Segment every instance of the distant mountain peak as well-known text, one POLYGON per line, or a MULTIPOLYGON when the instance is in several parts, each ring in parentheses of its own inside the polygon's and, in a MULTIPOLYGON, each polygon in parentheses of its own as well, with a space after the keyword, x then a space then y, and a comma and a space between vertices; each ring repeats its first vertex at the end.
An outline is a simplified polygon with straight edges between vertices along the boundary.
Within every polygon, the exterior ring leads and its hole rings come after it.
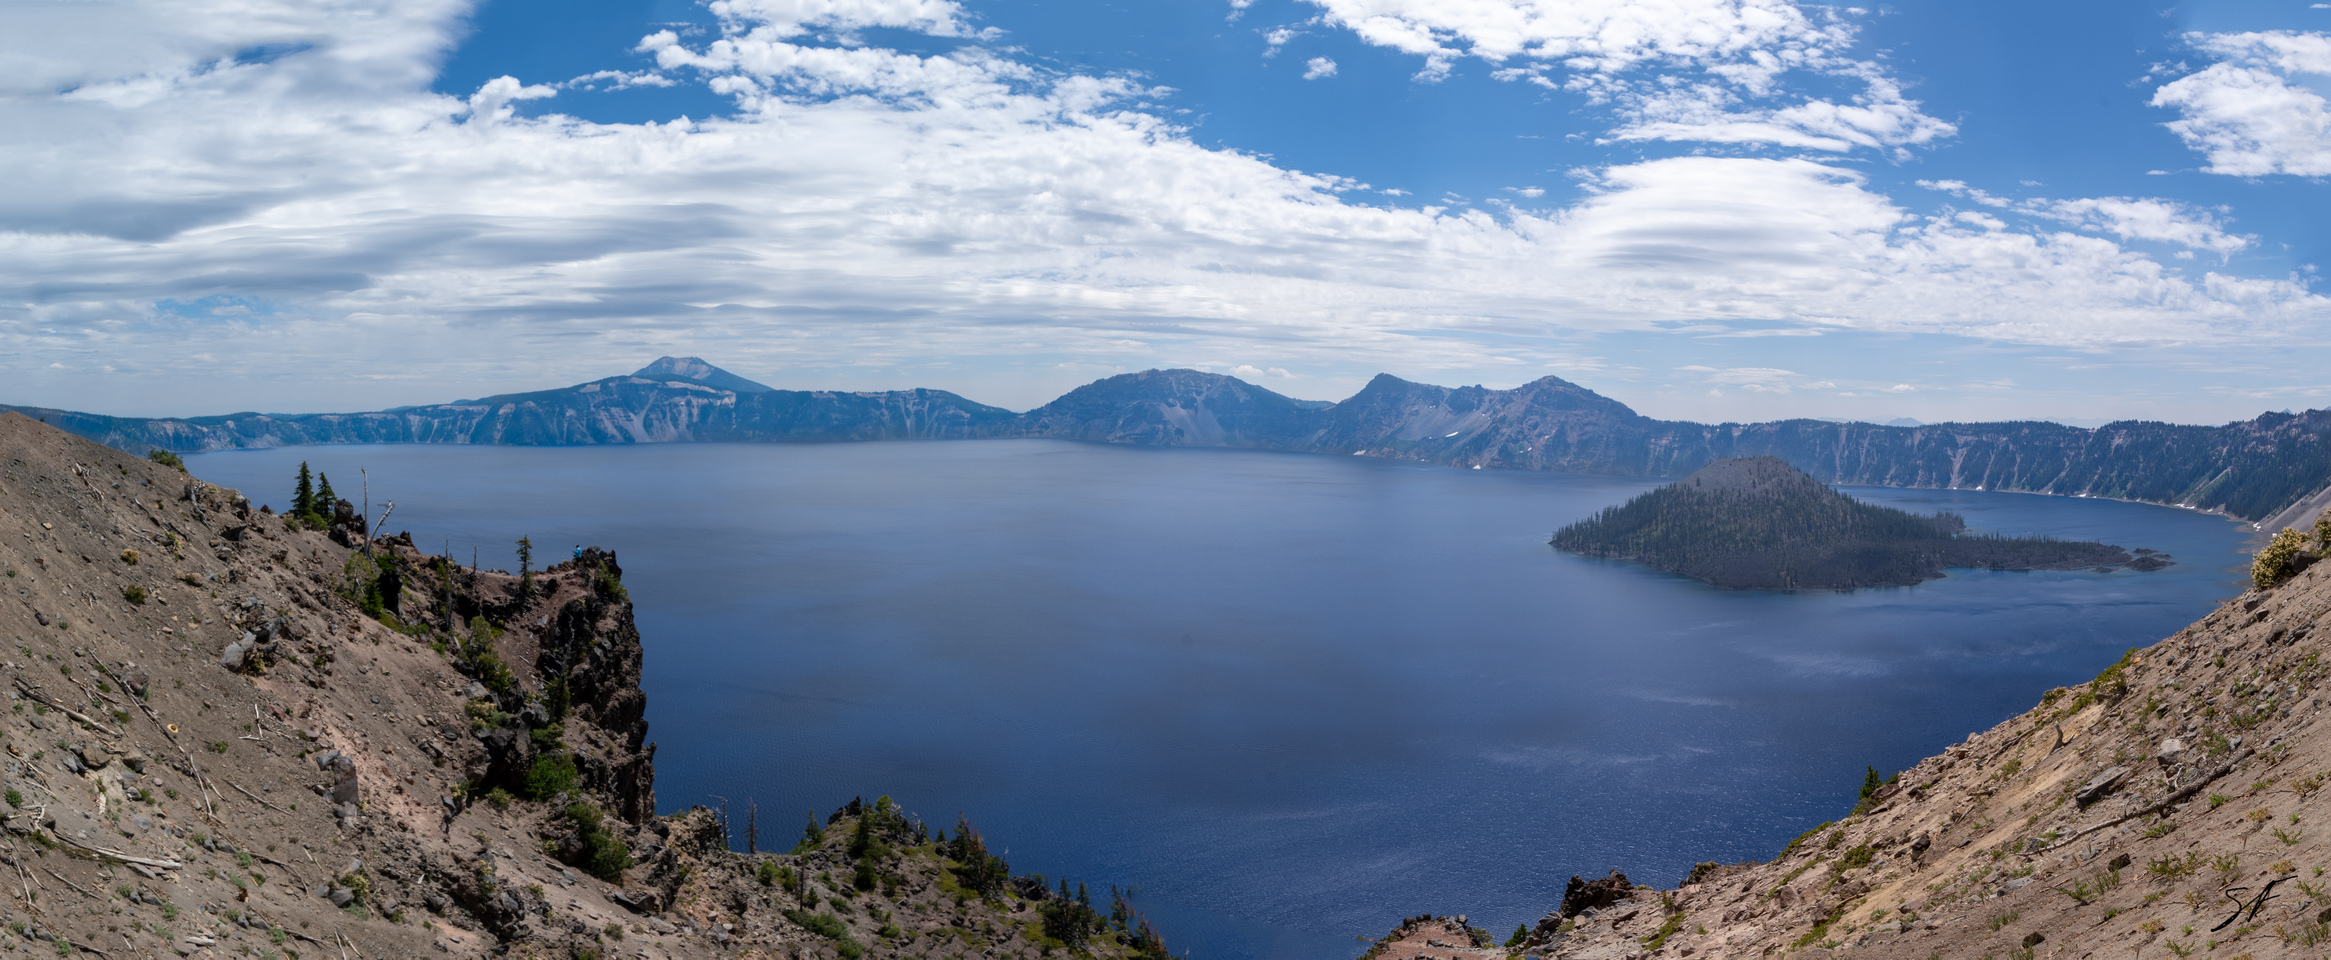
POLYGON ((631 375, 640 379, 662 380, 684 380, 738 393, 761 393, 774 392, 772 388, 721 369, 700 358, 694 357, 678 358, 665 355, 631 375))

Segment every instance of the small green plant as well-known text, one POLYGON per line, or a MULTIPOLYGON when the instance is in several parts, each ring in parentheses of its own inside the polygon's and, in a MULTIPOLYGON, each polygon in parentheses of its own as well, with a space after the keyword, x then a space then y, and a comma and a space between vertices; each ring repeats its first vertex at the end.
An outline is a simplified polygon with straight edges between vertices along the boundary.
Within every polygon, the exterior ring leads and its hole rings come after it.
POLYGON ((134 605, 143 605, 146 601, 148 594, 141 585, 131 584, 122 588, 121 594, 126 601, 134 605))
POLYGON ((184 473, 188 471, 182 459, 178 454, 159 448, 152 448, 146 456, 148 460, 166 467, 172 468, 184 473))
POLYGON ((1656 951, 1662 948, 1671 937, 1681 930, 1685 922, 1685 916, 1681 911, 1671 912, 1658 930, 1641 941, 1648 949, 1656 951))
POLYGON ((2275 828, 2270 832, 2277 840, 2287 846, 2296 846, 2304 836, 2304 829, 2290 830, 2275 828))
POLYGON ((507 810, 511 804, 515 801, 515 797, 506 789, 500 787, 496 787, 487 791, 484 795, 484 800, 498 810, 507 810))
POLYGON ((2212 793, 2207 797, 2209 806, 2213 810, 2227 803, 2231 799, 2222 794, 2212 793))
POLYGON ((1987 921, 1989 928, 1993 931, 1997 931, 2014 922, 2020 917, 2020 910, 2011 910, 1993 914, 1987 921))
POLYGON ((6 790, 4 797, 7 804, 13 808, 21 808, 24 803, 24 798, 21 792, 13 788, 6 790))
POLYGON ((2306 544, 2306 536, 2295 529, 2286 529, 2277 533, 2268 544, 2255 555, 2251 571, 2254 584, 2259 590, 2269 589, 2280 584, 2291 575, 2291 562, 2306 544))

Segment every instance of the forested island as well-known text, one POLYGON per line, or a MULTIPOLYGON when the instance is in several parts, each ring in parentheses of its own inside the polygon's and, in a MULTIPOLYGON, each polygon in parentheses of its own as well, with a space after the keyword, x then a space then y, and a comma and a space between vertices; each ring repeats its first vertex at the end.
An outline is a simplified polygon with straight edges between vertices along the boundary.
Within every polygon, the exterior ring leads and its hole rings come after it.
POLYGON ((1555 532, 1550 545, 1576 554, 1634 561, 1731 589, 1838 589, 1909 585, 1942 577, 1946 568, 2019 570, 2103 568, 2159 569, 2171 564, 2166 555, 2143 549, 2136 557, 2120 547, 2102 543, 1968 533, 1963 517, 1947 512, 1925 515, 1860 502, 1773 457, 1719 459, 1681 481, 1651 491, 1555 532))

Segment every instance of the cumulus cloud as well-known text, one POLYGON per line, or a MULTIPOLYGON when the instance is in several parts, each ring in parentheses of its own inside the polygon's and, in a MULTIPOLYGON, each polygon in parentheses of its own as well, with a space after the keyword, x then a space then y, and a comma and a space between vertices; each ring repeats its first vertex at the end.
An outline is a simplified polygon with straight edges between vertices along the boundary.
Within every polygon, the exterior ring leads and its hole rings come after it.
POLYGON ((2178 109, 2181 118, 2166 125, 2190 147, 2208 157, 2207 172, 2238 176, 2291 175, 2320 177, 2331 173, 2331 107, 2317 90, 2331 80, 2331 33, 2274 31, 2224 34, 2188 34, 2188 42, 2221 61, 2158 88, 2151 101, 2154 106, 2178 109))
MULTIPOLYGON (((1583 198, 1547 209, 1385 206, 1353 180, 1287 170, 1258 155, 1204 147, 1142 102, 1158 94, 1132 78, 1051 73, 977 44, 932 57, 811 36, 859 23, 962 35, 966 19, 949 4, 725 4, 719 37, 694 43, 662 32, 643 41, 662 76, 729 92, 734 116, 656 124, 602 124, 511 109, 521 99, 551 97, 553 85, 502 77, 461 98, 429 92, 430 68, 459 27, 462 8, 379 2, 323 14, 289 4, 270 18, 205 18, 209 47, 125 34, 127 57, 69 87, 0 100, 14 142, 0 168, 0 370, 113 362, 134 373, 192 364, 186 342, 241 366, 242 381, 424 369, 459 372, 498 356, 603 368, 607 357, 711 348, 747 369, 1018 362, 1036 357, 1121 365, 1177 356, 1272 357, 1284 369, 1536 367, 1568 353, 1550 333, 1661 329, 1679 321, 1773 329, 1906 331, 2077 345, 2269 337, 2331 316, 2301 280, 2188 273, 2123 244, 2157 238, 2222 253, 2231 241, 2214 220, 2139 200, 2073 202, 2022 230, 1909 213, 1843 163, 1693 155, 1582 170, 1583 198), (206 51, 291 43, 280 57, 218 60, 206 51)), ((1587 51, 1612 64, 1667 48, 1648 42, 1587 51)), ((0 49, 38 44, 0 31, 0 49)), ((111 6, 71 5, 103 21, 111 6)))
POLYGON ((1337 63, 1332 59, 1324 56, 1311 58, 1307 62, 1303 78, 1307 80, 1321 79, 1335 76, 1337 72, 1337 63))
POLYGON ((1323 9, 1326 22, 1349 29, 1364 41, 1426 58, 1420 77, 1445 77, 1456 59, 1474 57, 1494 65, 1494 78, 1583 91, 1592 102, 1616 107, 1619 123, 1609 138, 1771 145, 1836 152, 1868 147, 1894 152, 1955 134, 1956 126, 1925 114, 1876 63, 1848 56, 1856 31, 1838 10, 1812 12, 1784 0, 1309 0, 1323 9), (1862 91, 1844 101, 1792 91, 1784 78, 1793 71, 1860 84, 1862 91))

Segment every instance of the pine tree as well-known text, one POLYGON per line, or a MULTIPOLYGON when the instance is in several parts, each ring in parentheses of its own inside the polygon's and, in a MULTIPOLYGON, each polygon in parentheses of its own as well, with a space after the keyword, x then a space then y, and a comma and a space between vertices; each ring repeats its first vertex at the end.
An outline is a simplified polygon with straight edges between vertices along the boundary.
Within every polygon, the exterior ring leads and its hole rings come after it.
POLYGON ((328 522, 335 514, 338 500, 332 488, 327 475, 318 473, 319 488, 311 507, 310 513, 328 522))
POLYGON ((295 492, 289 513, 295 518, 302 518, 314 512, 315 495, 309 465, 303 461, 299 468, 295 488, 295 492))

